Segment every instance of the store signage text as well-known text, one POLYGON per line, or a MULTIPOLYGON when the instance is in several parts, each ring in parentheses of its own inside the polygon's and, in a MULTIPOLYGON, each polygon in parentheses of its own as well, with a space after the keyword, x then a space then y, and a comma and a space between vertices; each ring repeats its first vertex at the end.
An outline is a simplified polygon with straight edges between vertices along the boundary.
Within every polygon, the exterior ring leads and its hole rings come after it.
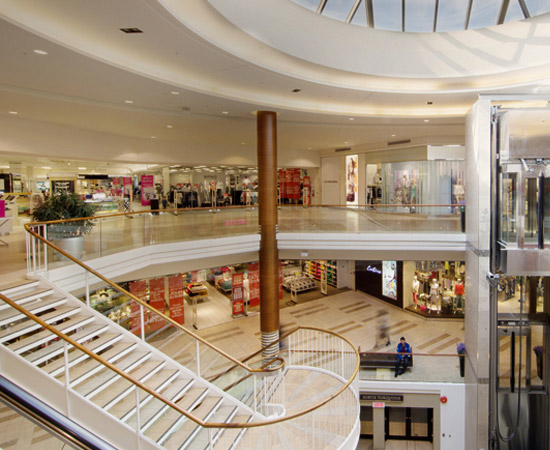
POLYGON ((382 275, 382 271, 375 267, 373 267, 369 265, 366 269, 366 271, 372 272, 378 274, 382 275))
POLYGON ((360 401, 380 401, 401 402, 404 400, 404 396, 399 394, 388 394, 368 393, 360 393, 360 401))

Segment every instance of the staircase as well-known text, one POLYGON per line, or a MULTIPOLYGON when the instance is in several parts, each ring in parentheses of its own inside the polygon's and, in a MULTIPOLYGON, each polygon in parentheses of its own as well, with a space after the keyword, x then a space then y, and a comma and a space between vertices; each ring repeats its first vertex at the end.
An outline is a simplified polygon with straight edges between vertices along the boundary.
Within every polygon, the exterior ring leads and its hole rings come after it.
MULTIPOLYGON (((3 301, 0 302, 0 339, 2 355, 16 356, 19 368, 14 370, 14 363, 0 367, 7 378, 6 372, 17 371, 11 377, 14 383, 33 379, 24 386, 33 396, 47 399, 53 389, 67 389, 67 402, 74 401, 67 408, 66 415, 89 416, 89 423, 82 423, 87 429, 100 431, 103 438, 111 442, 109 436, 113 435, 113 444, 119 448, 136 448, 134 440, 121 447, 116 435, 137 434, 141 448, 165 448, 170 449, 207 448, 214 443, 225 444, 219 448, 233 448, 246 432, 247 428, 205 428, 169 405, 165 400, 173 403, 200 421, 219 423, 247 423, 266 419, 215 386, 200 378, 184 367, 76 299, 60 291, 43 279, 23 279, 0 287, 0 293, 80 345, 103 361, 98 361, 86 352, 67 342, 37 322, 3 301), (144 390, 103 363, 109 363, 150 390, 144 390), (88 404, 89 410, 86 414, 77 405, 88 404), (163 400, 152 394, 157 393, 163 400)), ((66 401, 58 399, 62 408, 66 401)))

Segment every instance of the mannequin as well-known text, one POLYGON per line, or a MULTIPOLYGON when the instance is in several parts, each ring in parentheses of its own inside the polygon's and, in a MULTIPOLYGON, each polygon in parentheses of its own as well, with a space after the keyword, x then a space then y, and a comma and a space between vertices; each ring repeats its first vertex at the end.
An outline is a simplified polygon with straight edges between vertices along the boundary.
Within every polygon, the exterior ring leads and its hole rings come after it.
POLYGON ((464 286, 462 280, 459 278, 456 283, 454 287, 455 300, 454 305, 454 312, 455 314, 458 309, 463 309, 464 305, 463 302, 464 290, 464 286))
POLYGON ((430 314, 432 310, 435 303, 435 309, 439 312, 438 308, 439 292, 439 287, 440 287, 436 279, 434 278, 431 283, 430 288, 430 305, 429 312, 430 314))
POLYGON ((420 283, 416 275, 413 277, 412 288, 412 294, 413 300, 415 307, 416 310, 417 308, 418 295, 419 293, 420 283))

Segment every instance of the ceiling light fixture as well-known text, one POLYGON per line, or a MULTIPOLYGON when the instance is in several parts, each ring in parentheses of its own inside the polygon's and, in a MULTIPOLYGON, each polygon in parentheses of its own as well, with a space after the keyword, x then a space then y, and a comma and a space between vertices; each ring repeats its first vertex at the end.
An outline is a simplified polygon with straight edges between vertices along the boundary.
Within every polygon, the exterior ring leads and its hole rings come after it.
POLYGON ((9 114, 13 115, 17 115, 19 113, 16 111, 9 111, 9 114))
POLYGON ((424 119, 425 124, 426 123, 430 121, 429 119, 424 119))
POLYGON ((125 103, 129 104, 133 104, 134 102, 131 100, 125 100, 125 103))
POLYGON ((78 170, 85 170, 88 168, 84 167, 78 167, 78 170))
POLYGON ((176 91, 171 91, 171 94, 174 95, 180 95, 180 92, 176 91))
POLYGON ((170 129, 173 128, 173 125, 169 125, 171 124, 165 126, 170 129))
POLYGON ((51 170, 51 167, 47 166, 42 166, 42 169, 49 170, 51 170))
POLYGON ((41 55, 48 55, 48 52, 44 51, 45 50, 36 49, 32 51, 35 53, 41 55))
POLYGON ((156 139, 156 136, 151 136, 151 139, 156 139))
POLYGON ((229 114, 229 112, 227 111, 223 111, 220 113, 225 114, 229 114))
POLYGON ((136 27, 127 27, 125 28, 120 28, 121 31, 127 34, 143 33, 143 31, 136 27))
POLYGON ((293 89, 292 90, 293 93, 297 93, 301 92, 301 89, 297 88, 293 89))
POLYGON ((349 120, 351 121, 356 120, 352 117, 350 117, 349 120))

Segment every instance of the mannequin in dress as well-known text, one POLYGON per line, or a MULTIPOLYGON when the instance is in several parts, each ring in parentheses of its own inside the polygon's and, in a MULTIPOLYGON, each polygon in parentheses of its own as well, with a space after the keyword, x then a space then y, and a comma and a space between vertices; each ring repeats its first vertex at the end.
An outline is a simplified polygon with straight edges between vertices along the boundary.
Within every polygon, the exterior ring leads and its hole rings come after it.
POLYGON ((440 293, 439 291, 439 287, 440 287, 436 279, 434 278, 431 283, 430 288, 430 305, 429 312, 430 314, 432 310, 435 303, 435 308, 439 313, 438 306, 438 302, 440 293))
POLYGON ((420 283, 416 275, 413 277, 412 288, 412 295, 414 304, 416 310, 417 306, 418 296, 420 287, 420 283))

